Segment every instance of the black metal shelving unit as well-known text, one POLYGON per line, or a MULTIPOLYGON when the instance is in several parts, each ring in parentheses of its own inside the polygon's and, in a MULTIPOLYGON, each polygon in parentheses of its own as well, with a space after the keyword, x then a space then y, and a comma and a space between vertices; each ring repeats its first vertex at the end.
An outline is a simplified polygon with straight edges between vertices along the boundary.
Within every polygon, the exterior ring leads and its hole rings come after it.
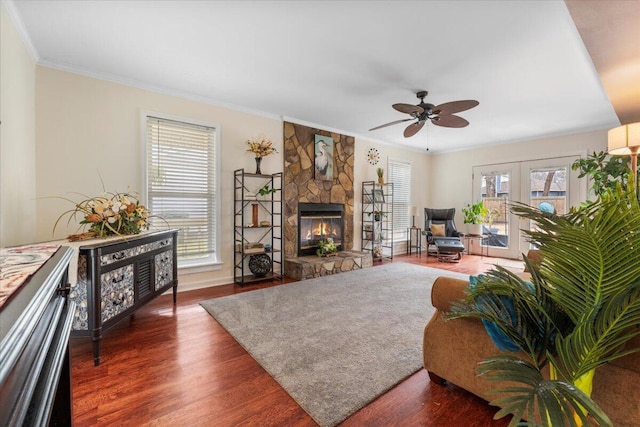
POLYGON ((234 170, 234 282, 242 286, 252 283, 263 281, 283 278, 283 254, 282 249, 283 235, 282 221, 283 217, 282 204, 282 172, 268 175, 264 174, 247 173, 244 169, 234 170), (257 256, 264 254, 269 255, 271 268, 266 275, 257 275, 251 272, 249 265, 252 256, 257 256), (277 191, 266 196, 259 196, 255 198, 248 196, 255 194, 267 184, 277 191), (253 224, 252 212, 254 203, 257 207, 259 220, 258 224, 253 224), (252 243, 269 244, 270 250, 255 248, 248 248, 252 243), (259 225, 260 221, 269 221, 269 225, 259 225))
POLYGON ((390 260, 393 259, 393 183, 387 183, 381 184, 374 181, 366 181, 362 183, 361 244, 362 251, 371 251, 373 256, 374 261, 386 259, 390 260))

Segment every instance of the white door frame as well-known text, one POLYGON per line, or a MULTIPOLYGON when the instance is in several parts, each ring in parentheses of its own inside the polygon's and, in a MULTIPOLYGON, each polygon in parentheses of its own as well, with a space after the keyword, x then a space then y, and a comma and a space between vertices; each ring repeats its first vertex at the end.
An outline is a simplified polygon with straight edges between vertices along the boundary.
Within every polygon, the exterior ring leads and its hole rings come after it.
MULTIPOLYGON (((472 203, 481 199, 481 178, 483 173, 487 174, 493 172, 509 172, 509 200, 522 202, 530 205, 531 201, 530 176, 531 169, 559 168, 567 167, 567 179, 566 186, 568 207, 577 206, 587 200, 587 194, 588 180, 578 178, 579 172, 571 170, 571 164, 581 156, 577 154, 553 158, 521 161, 477 166, 473 166, 472 185, 472 203)), ((523 220, 510 213, 509 215, 508 248, 488 247, 488 256, 518 259, 522 259, 522 254, 528 251, 529 244, 521 230, 530 228, 529 220, 523 220)))

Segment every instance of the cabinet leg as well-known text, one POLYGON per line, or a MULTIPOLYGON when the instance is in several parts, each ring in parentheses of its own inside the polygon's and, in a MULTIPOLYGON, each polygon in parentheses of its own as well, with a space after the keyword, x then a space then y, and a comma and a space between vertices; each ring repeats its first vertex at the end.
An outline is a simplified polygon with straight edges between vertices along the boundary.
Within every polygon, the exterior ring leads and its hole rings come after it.
POLYGON ((98 338, 93 338, 93 342, 92 342, 94 361, 94 366, 99 366, 100 362, 100 351, 101 337, 96 337, 98 338))

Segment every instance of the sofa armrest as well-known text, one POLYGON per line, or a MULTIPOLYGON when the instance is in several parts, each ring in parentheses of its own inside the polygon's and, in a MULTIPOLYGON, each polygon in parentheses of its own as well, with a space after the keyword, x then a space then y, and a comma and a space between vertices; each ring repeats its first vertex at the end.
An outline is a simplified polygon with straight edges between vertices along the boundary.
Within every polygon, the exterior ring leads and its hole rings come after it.
POLYGON ((466 280, 457 279, 449 277, 440 276, 435 281, 432 287, 431 297, 433 306, 438 310, 444 312, 448 312, 450 309, 450 302, 462 299, 466 297, 466 292, 469 288, 469 282, 466 280))

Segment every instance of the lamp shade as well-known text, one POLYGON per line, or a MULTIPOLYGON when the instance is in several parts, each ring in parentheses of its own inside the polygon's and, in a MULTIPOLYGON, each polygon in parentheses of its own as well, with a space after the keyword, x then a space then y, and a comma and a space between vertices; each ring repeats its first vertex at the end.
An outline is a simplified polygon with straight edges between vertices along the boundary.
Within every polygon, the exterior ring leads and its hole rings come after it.
POLYGON ((611 129, 608 133, 608 152, 612 155, 628 155, 637 153, 640 148, 640 122, 624 125, 611 129))

